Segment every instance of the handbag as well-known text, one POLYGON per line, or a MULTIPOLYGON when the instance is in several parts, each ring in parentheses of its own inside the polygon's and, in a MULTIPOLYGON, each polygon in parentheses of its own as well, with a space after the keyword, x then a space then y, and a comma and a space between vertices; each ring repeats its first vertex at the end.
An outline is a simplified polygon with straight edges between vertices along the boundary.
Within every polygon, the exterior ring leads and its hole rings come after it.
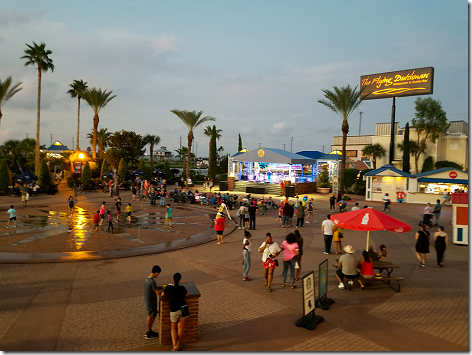
POLYGON ((187 304, 185 304, 181 306, 181 309, 182 317, 186 317, 190 315, 189 310, 187 304))
POLYGON ((241 216, 241 212, 239 209, 236 214, 239 218, 241 216))

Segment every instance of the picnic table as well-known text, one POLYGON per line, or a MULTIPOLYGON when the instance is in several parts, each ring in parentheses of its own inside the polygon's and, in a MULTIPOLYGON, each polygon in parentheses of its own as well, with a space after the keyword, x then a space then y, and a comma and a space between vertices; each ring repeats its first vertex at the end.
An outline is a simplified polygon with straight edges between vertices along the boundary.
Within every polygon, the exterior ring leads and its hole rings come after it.
MULTIPOLYGON (((403 277, 396 277, 392 276, 393 270, 401 267, 388 261, 373 261, 373 266, 374 270, 378 270, 374 279, 368 279, 371 280, 381 280, 397 292, 400 292, 401 287, 400 286, 400 282, 404 280, 403 277), (397 286, 396 288, 392 285, 392 281, 397 281, 397 286)), ((336 268, 339 261, 339 259, 336 259, 336 268)))

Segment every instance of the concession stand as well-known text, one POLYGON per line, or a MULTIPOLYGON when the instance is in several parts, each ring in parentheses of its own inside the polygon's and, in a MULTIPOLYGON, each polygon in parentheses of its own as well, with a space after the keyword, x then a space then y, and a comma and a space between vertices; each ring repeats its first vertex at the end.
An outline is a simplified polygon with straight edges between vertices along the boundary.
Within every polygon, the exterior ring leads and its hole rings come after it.
POLYGON ((452 209, 452 236, 454 244, 468 245, 468 193, 454 193, 451 195, 452 209))
MULTIPOLYGON (((381 201, 387 192, 388 193, 391 201, 395 201, 401 196, 405 201, 405 193, 408 189, 411 175, 401 170, 396 168, 393 165, 388 164, 371 171, 364 174, 363 179, 366 180, 366 201, 381 201)), ((405 202, 408 202, 407 198, 405 202)))

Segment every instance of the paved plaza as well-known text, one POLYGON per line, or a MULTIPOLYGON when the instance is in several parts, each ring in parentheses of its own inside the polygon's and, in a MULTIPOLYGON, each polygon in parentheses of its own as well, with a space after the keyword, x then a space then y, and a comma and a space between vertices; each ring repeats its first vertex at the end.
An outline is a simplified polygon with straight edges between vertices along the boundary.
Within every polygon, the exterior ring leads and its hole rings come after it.
MULTIPOLYGON (((53 196, 41 195, 30 199, 28 208, 23 209, 19 198, 0 197, 0 223, 5 224, 8 216, 6 211, 12 203, 18 211, 18 228, 0 229, 0 351, 171 351, 172 345, 160 346, 157 339, 144 339, 146 316, 144 308, 143 283, 154 264, 160 264, 162 272, 156 280, 158 284, 168 283, 175 272, 182 273, 183 281, 193 281, 201 292, 199 318, 199 341, 183 345, 185 351, 465 351, 469 350, 468 335, 468 247, 451 244, 451 206, 444 206, 441 220, 450 238, 450 249, 446 251, 444 268, 436 268, 434 247, 431 242, 425 268, 419 268, 415 253, 415 233, 424 205, 392 203, 390 215, 412 225, 412 232, 400 234, 386 231, 370 232, 371 239, 377 251, 380 244, 386 244, 390 261, 400 266, 393 274, 404 278, 399 294, 380 281, 362 290, 356 282, 352 291, 339 289, 334 274, 335 254, 324 255, 324 242, 321 233, 321 222, 329 211, 328 195, 312 195, 317 209, 311 222, 299 230, 304 240, 302 275, 314 270, 316 275, 320 263, 327 258, 329 262, 328 296, 336 302, 327 310, 315 310, 325 320, 312 331, 294 325, 303 313, 301 281, 296 289, 281 288, 282 265, 276 269, 271 293, 265 289, 261 254, 256 251, 269 231, 280 245, 286 234, 295 228, 283 229, 276 219, 277 210, 270 210, 266 216, 256 217, 256 230, 252 231, 251 282, 242 281, 242 233, 231 220, 227 220, 224 244, 218 246, 211 222, 216 210, 211 207, 173 204, 175 224, 171 230, 162 225, 164 208, 144 202, 132 202, 130 191, 120 191, 124 207, 130 201, 135 211, 131 223, 126 223, 124 214, 114 234, 103 231, 93 232, 90 218, 104 200, 114 212, 114 200, 101 192, 91 192, 78 196, 76 215, 72 220, 67 214, 67 199, 71 191, 61 184, 59 193, 53 196)), ((344 245, 352 244, 359 259, 366 242, 366 233, 345 230, 344 245)), ((368 206, 382 210, 381 203, 367 202, 368 206)), ((366 204, 363 198, 355 196, 360 205, 366 204)))

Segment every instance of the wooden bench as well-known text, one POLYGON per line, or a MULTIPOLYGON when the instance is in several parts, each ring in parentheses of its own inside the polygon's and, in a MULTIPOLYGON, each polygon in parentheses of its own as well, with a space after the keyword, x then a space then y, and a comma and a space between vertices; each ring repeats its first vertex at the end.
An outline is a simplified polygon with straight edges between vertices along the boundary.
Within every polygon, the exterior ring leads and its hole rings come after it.
POLYGON ((361 277, 359 277, 360 280, 364 282, 369 282, 374 280, 378 280, 382 281, 398 293, 401 289, 400 284, 401 281, 405 281, 403 277, 378 277, 365 279, 361 277), (396 288, 392 285, 391 281, 395 281, 397 282, 397 286, 396 288))

